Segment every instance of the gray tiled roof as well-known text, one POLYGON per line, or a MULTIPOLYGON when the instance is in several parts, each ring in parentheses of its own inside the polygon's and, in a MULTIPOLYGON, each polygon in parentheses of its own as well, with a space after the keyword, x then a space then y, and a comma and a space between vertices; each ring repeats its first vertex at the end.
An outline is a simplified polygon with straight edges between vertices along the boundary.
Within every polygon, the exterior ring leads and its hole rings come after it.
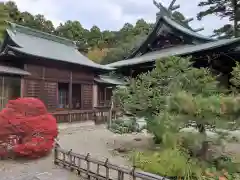
POLYGON ((216 48, 226 46, 233 44, 239 44, 240 40, 240 38, 234 38, 232 39, 225 39, 211 42, 202 44, 194 45, 181 45, 174 47, 148 53, 142 56, 130 59, 120 61, 113 63, 107 65, 110 67, 114 67, 114 68, 127 66, 139 64, 149 62, 151 62, 164 57, 173 56, 186 55, 197 52, 207 50, 216 48))
POLYGON ((7 32, 10 37, 17 46, 8 46, 12 49, 16 51, 35 56, 49 59, 58 61, 62 61, 75 64, 81 65, 98 69, 109 70, 113 69, 103 65, 101 65, 96 63, 90 60, 79 52, 76 47, 73 41, 36 30, 19 25, 10 22, 10 26, 7 30, 7 32))

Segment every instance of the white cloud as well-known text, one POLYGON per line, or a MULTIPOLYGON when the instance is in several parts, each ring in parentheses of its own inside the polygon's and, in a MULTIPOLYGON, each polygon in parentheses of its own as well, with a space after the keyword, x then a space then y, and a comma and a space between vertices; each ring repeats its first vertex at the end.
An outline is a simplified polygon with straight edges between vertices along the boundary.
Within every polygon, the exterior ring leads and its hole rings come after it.
MULTIPOLYGON (((153 4, 152 0, 146 0, 142 1, 136 0, 94 0, 96 1, 77 0, 79 1, 73 0, 14 0, 17 4, 19 9, 22 11, 27 11, 33 14, 43 14, 46 18, 51 20, 54 24, 56 26, 61 22, 68 20, 76 20, 80 21, 83 26, 89 29, 92 25, 96 25, 103 29, 120 29, 125 22, 135 23, 138 18, 142 18, 148 21, 154 22, 156 18, 156 14, 158 10, 153 4)), ((211 34, 212 30, 224 24, 227 20, 220 20, 214 16, 210 17, 210 16, 201 21, 196 20, 190 24, 195 28, 203 27, 206 29, 202 32, 205 34, 211 34)), ((185 0, 178 0, 176 4, 180 4, 182 8, 178 9, 187 17, 196 17, 197 12, 201 10, 197 5, 200 0, 194 0, 190 3, 185 0)), ((170 4, 170 0, 160 0, 166 6, 170 4)))

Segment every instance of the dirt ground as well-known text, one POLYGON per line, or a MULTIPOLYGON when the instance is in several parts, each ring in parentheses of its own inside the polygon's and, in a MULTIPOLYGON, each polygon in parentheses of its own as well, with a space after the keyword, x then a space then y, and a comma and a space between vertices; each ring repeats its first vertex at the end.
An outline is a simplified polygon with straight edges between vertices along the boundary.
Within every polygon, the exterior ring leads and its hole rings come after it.
MULTIPOLYGON (((90 122, 85 123, 71 124, 63 124, 59 125, 59 138, 60 146, 65 149, 72 149, 73 152, 84 154, 90 153, 92 157, 103 160, 109 157, 109 162, 120 165, 125 166, 129 166, 131 165, 126 158, 117 155, 111 152, 113 149, 124 146, 127 147, 139 147, 137 148, 143 147, 150 143, 149 139, 145 134, 117 135, 112 133, 106 129, 103 125, 97 126, 90 122), (139 141, 133 140, 137 138, 145 138, 146 140, 139 141)), ((0 180, 31 180, 35 179, 44 180, 79 180, 80 178, 76 176, 76 175, 54 165, 53 162, 53 153, 47 157, 37 160, 24 162, 9 160, 0 161, 0 180)))

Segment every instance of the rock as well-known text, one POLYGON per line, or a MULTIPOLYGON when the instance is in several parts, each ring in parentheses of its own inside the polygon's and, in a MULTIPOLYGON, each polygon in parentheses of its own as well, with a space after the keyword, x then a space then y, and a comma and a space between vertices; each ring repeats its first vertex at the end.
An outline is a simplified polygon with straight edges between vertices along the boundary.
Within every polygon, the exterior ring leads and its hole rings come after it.
POLYGON ((134 138, 135 141, 141 141, 143 139, 139 138, 134 138))
POLYGON ((114 149, 114 150, 120 153, 123 153, 128 152, 128 149, 123 147, 121 147, 114 149))
POLYGON ((148 133, 147 129, 144 129, 140 132, 143 133, 145 135, 149 134, 148 133))

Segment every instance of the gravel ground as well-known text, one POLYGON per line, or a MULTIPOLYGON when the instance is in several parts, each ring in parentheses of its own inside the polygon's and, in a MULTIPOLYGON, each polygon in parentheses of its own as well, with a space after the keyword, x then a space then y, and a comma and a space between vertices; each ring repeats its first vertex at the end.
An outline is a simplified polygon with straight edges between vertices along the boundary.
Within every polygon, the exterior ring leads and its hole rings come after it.
MULTIPOLYGON (((109 162, 116 164, 121 166, 130 167, 130 163, 123 157, 115 154, 112 150, 124 147, 128 149, 127 150, 136 148, 138 149, 145 148, 151 146, 152 142, 152 138, 144 133, 140 134, 132 134, 120 135, 114 134, 106 129, 104 125, 95 126, 91 121, 86 123, 68 124, 63 124, 59 125, 59 142, 61 147, 65 149, 72 149, 72 151, 77 153, 84 154, 90 153, 92 157, 102 160, 109 158, 109 162)), ((38 160, 30 161, 18 161, 8 160, 0 161, 0 180, 68 180, 77 180, 82 179, 74 174, 53 164, 53 154, 48 155, 50 156, 38 160)), ((240 151, 240 145, 236 143, 228 144, 227 149, 235 153, 240 151)))
MULTIPOLYGON (((71 149, 75 152, 79 153, 84 154, 90 153, 92 157, 104 160, 107 157, 111 163, 125 166, 129 165, 126 159, 122 157, 118 156, 113 156, 109 149, 110 148, 109 144, 114 144, 116 139, 118 137, 109 131, 103 126, 96 126, 91 123, 84 123, 80 124, 62 124, 58 127, 60 132, 59 137, 60 146, 65 149, 71 149)), ((76 176, 76 175, 58 167, 53 164, 53 153, 47 157, 38 160, 30 161, 17 161, 8 160, 0 161, 0 180, 31 180, 36 179, 47 180, 79 180, 80 178, 76 176)))

